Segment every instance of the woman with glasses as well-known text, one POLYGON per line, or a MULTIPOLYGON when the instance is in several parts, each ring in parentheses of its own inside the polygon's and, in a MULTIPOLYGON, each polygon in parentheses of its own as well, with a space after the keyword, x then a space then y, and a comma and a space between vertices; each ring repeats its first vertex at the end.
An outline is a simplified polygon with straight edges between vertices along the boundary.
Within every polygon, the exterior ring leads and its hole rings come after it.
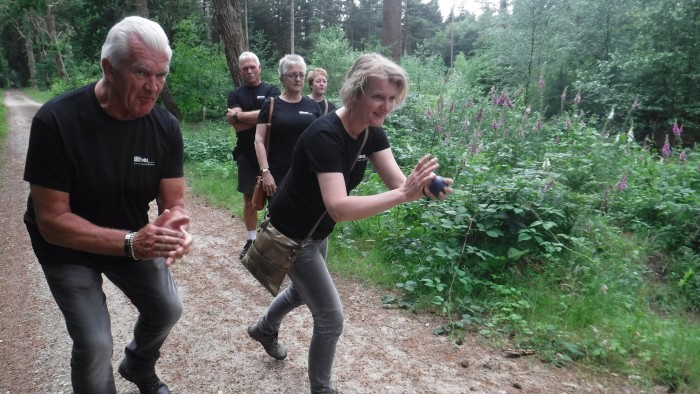
POLYGON ((279 61, 278 74, 283 87, 283 91, 277 98, 267 99, 259 112, 256 129, 255 142, 255 149, 259 166, 261 170, 263 185, 266 194, 269 198, 274 194, 290 166, 293 149, 300 135, 313 121, 322 115, 318 105, 313 99, 302 95, 305 82, 306 70, 306 63, 301 56, 293 54, 287 54, 279 61), (268 132, 267 125, 271 107, 272 109, 271 126, 268 132), (265 141, 269 138, 268 145, 265 141))

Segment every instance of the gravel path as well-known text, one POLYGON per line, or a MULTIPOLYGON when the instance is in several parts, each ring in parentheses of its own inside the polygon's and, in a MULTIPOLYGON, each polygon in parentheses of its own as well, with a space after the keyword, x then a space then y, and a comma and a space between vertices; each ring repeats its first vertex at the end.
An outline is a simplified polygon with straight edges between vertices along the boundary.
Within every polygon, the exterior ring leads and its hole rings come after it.
MULTIPOLYGON (((185 307, 184 314, 163 347, 157 371, 175 393, 305 393, 309 388, 306 372, 307 349, 312 329, 311 315, 304 307, 295 311, 283 322, 279 339, 289 349, 289 358, 281 362, 272 359, 246 335, 245 328, 257 319, 271 299, 240 264, 237 255, 245 233, 242 222, 226 211, 212 208, 188 191, 188 209, 192 217, 191 232, 195 240, 192 253, 172 267, 185 307)), ((435 337, 430 331, 441 322, 431 315, 410 315, 403 311, 383 308, 380 301, 381 293, 360 283, 335 277, 346 313, 345 330, 339 342, 334 369, 335 386, 343 393, 642 393, 632 380, 612 376, 596 376, 569 368, 559 369, 539 362, 535 355, 510 360, 503 352, 481 344, 478 336, 468 337, 460 347, 445 337, 435 337)), ((61 315, 50 294, 29 242, 22 220, 28 188, 22 177, 31 118, 39 105, 17 91, 8 91, 4 98, 10 130, 1 153, 0 192, 0 361, 0 393, 71 393, 69 361, 71 344, 61 315)), ((126 298, 106 280, 105 291, 111 313, 115 348, 113 363, 116 369, 137 314, 126 298)), ((116 375, 118 393, 137 393, 136 387, 116 375)))

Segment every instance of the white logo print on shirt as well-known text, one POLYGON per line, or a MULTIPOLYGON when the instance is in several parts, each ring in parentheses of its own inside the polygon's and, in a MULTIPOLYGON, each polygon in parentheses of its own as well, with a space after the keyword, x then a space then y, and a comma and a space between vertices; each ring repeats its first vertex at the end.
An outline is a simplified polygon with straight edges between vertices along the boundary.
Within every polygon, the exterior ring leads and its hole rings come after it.
POLYGON ((151 161, 147 158, 138 156, 134 156, 134 165, 149 166, 154 166, 155 164, 156 163, 151 161))

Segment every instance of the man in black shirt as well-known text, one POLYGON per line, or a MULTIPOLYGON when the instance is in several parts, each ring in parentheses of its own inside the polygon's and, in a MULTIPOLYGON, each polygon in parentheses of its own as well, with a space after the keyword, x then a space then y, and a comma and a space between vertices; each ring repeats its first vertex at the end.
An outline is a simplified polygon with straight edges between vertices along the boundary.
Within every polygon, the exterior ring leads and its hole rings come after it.
POLYGON ((253 191, 256 177, 260 171, 254 146, 255 132, 259 111, 267 97, 276 97, 280 95, 280 90, 277 86, 262 82, 260 77, 261 67, 258 57, 250 52, 243 52, 239 58, 239 68, 245 84, 228 93, 228 110, 226 116, 228 123, 232 125, 236 132, 237 142, 233 152, 233 157, 237 164, 238 170, 238 180, 237 191, 243 194, 244 200, 243 218, 247 233, 247 240, 239 255, 240 259, 244 256, 256 236, 256 232, 258 216, 252 202, 253 191))
POLYGON ((120 375, 138 386, 140 393, 166 394, 171 392, 155 373, 155 364, 160 356, 160 349, 182 312, 182 301, 169 268, 176 260, 189 252, 192 239, 186 230, 190 220, 184 203, 183 142, 177 119, 154 104, 165 85, 172 53, 166 34, 156 22, 134 16, 123 19, 111 29, 102 48, 101 61, 104 76, 98 81, 56 97, 41 107, 32 121, 24 178, 31 186, 24 220, 35 252, 53 296, 65 318, 67 330, 73 342, 71 365, 72 388, 74 393, 116 393, 112 364, 113 342, 110 325, 110 316, 102 286, 104 276, 120 289, 138 309, 139 316, 134 327, 134 338, 125 349, 125 355, 118 368, 120 375), (159 216, 149 224, 149 203, 155 200, 159 216))

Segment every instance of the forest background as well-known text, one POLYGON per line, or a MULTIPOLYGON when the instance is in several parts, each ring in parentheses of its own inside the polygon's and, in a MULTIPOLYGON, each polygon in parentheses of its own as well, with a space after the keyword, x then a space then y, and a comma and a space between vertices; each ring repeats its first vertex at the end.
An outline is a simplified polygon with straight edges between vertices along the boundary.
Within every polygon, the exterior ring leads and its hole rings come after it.
MULTIPOLYGON (((407 171, 426 151, 440 157, 440 173, 455 179, 455 194, 447 201, 419 201, 359 222, 340 225, 331 240, 331 269, 387 288, 383 302, 410 310, 427 309, 444 316, 444 324, 434 329, 435 335, 450 335, 458 345, 465 332, 476 331, 498 346, 560 365, 576 363, 596 371, 624 374, 644 388, 663 383, 673 392, 700 391, 700 196, 700 155, 696 149, 700 119, 700 39, 700 3, 692 0, 508 0, 483 2, 478 16, 457 7, 444 19, 436 0, 280 0, 274 1, 192 0, 13 0, 0 4, 0 88, 31 88, 50 97, 99 78, 99 50, 109 28, 125 15, 140 14, 160 22, 171 39, 174 55, 161 103, 181 120, 185 136, 188 181, 213 203, 240 214, 240 196, 232 191, 237 171, 229 156, 235 138, 224 120, 227 93, 241 82, 236 62, 239 52, 250 49, 261 57, 264 81, 277 82, 277 60, 288 52, 303 55, 310 67, 322 67, 330 72, 329 98, 338 104, 337 91, 351 62, 362 52, 378 51, 398 61, 410 75, 410 93, 406 105, 389 117, 386 126, 396 158, 407 171)), ((372 172, 357 190, 359 194, 380 191, 383 185, 372 172)))

